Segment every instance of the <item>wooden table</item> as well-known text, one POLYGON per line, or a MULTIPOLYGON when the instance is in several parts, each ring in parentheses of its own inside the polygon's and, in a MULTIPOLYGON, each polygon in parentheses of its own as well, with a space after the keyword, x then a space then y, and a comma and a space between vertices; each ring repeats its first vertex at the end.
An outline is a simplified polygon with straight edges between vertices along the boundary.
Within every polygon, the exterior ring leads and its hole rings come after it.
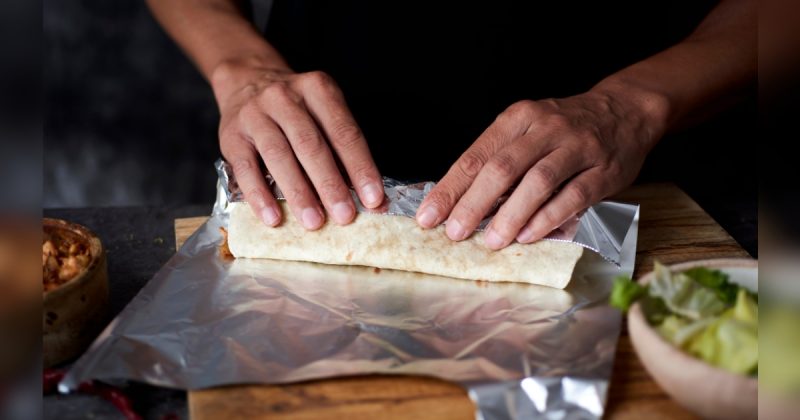
MULTIPOLYGON (((252 419, 318 419, 322 418, 367 419, 474 419, 475 410, 464 389, 457 385, 436 379, 420 377, 375 375, 314 381, 295 384, 267 386, 233 386, 189 393, 189 413, 194 420, 243 418, 252 419)), ((652 184, 632 187, 617 196, 615 200, 640 203, 641 209, 635 277, 650 270, 654 259, 667 263, 718 257, 748 257, 747 253, 687 195, 672 184, 652 184)), ((690 414, 672 401, 653 380, 643 367, 633 349, 624 326, 618 346, 607 406, 607 417, 614 419, 659 419, 692 418, 690 414)), ((175 220, 176 242, 179 246, 205 221, 205 217, 175 220)))

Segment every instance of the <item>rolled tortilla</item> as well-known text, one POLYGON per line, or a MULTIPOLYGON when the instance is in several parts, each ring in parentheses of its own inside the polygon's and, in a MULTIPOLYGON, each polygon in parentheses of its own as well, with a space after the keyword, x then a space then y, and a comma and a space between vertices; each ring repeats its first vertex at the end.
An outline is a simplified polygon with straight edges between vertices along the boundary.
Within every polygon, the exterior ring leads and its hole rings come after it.
POLYGON ((582 254, 583 248, 575 243, 552 241, 541 241, 531 244, 514 243, 499 251, 492 251, 484 245, 482 231, 465 240, 456 243, 447 237, 442 226, 432 229, 422 229, 410 217, 363 213, 359 213, 353 223, 343 226, 328 223, 317 231, 306 231, 283 203, 284 224, 274 228, 265 225, 253 213, 247 203, 230 203, 228 245, 232 254, 238 258, 263 258, 314 262, 327 264, 368 266, 425 273, 471 280, 520 282, 542 285, 562 289, 568 284, 576 263, 582 254))

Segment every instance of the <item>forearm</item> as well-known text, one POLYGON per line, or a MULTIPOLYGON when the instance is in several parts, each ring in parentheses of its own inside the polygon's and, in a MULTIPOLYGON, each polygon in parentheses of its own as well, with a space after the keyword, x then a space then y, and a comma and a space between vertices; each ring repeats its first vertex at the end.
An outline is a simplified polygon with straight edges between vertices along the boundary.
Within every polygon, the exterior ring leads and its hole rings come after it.
POLYGON ((755 79, 757 70, 757 6, 754 0, 727 0, 718 5, 689 37, 682 42, 662 52, 622 70, 601 81, 593 90, 625 95, 644 110, 650 120, 654 142, 667 132, 690 124, 708 116, 720 108, 741 96, 755 79))
POLYGON ((149 6, 156 18, 169 34, 195 63, 205 78, 214 85, 214 78, 220 78, 219 72, 225 73, 225 68, 244 64, 277 70, 289 70, 288 66, 277 50, 272 47, 243 15, 236 0, 147 0, 149 6))

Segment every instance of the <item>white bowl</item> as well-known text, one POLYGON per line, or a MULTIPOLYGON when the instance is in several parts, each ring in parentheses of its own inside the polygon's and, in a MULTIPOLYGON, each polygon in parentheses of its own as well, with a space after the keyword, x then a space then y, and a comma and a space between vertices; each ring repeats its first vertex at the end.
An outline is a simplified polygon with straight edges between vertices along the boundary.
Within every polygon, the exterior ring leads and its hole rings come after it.
MULTIPOLYGON (((718 419, 755 419, 758 415, 758 379, 732 373, 713 366, 681 350, 662 338, 658 332, 651 327, 644 316, 640 305, 636 303, 631 308, 628 314, 628 328, 632 343, 644 366, 664 390, 668 394, 682 406, 705 418, 718 419)), ((713 259, 696 261, 669 266, 670 271, 677 272, 700 266, 723 271, 730 276, 730 281, 757 292, 758 280, 758 261, 750 259, 713 259)), ((654 277, 652 271, 638 280, 644 285, 654 277)))

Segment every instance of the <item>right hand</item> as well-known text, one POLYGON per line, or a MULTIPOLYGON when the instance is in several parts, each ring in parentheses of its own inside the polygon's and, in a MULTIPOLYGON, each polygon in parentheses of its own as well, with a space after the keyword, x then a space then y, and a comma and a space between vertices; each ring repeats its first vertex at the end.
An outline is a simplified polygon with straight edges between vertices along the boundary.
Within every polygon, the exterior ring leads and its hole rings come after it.
POLYGON ((232 167, 239 186, 255 214, 268 226, 277 226, 281 221, 281 210, 268 188, 259 163, 259 156, 283 193, 294 216, 307 230, 316 230, 324 224, 325 216, 320 203, 336 224, 348 224, 355 218, 356 210, 351 194, 334 157, 334 152, 341 162, 362 203, 370 209, 381 205, 384 196, 383 183, 369 151, 366 141, 348 108, 342 93, 331 77, 321 72, 295 73, 286 68, 274 69, 251 65, 223 64, 212 74, 211 83, 220 109, 221 119, 219 131, 221 153, 232 167))

